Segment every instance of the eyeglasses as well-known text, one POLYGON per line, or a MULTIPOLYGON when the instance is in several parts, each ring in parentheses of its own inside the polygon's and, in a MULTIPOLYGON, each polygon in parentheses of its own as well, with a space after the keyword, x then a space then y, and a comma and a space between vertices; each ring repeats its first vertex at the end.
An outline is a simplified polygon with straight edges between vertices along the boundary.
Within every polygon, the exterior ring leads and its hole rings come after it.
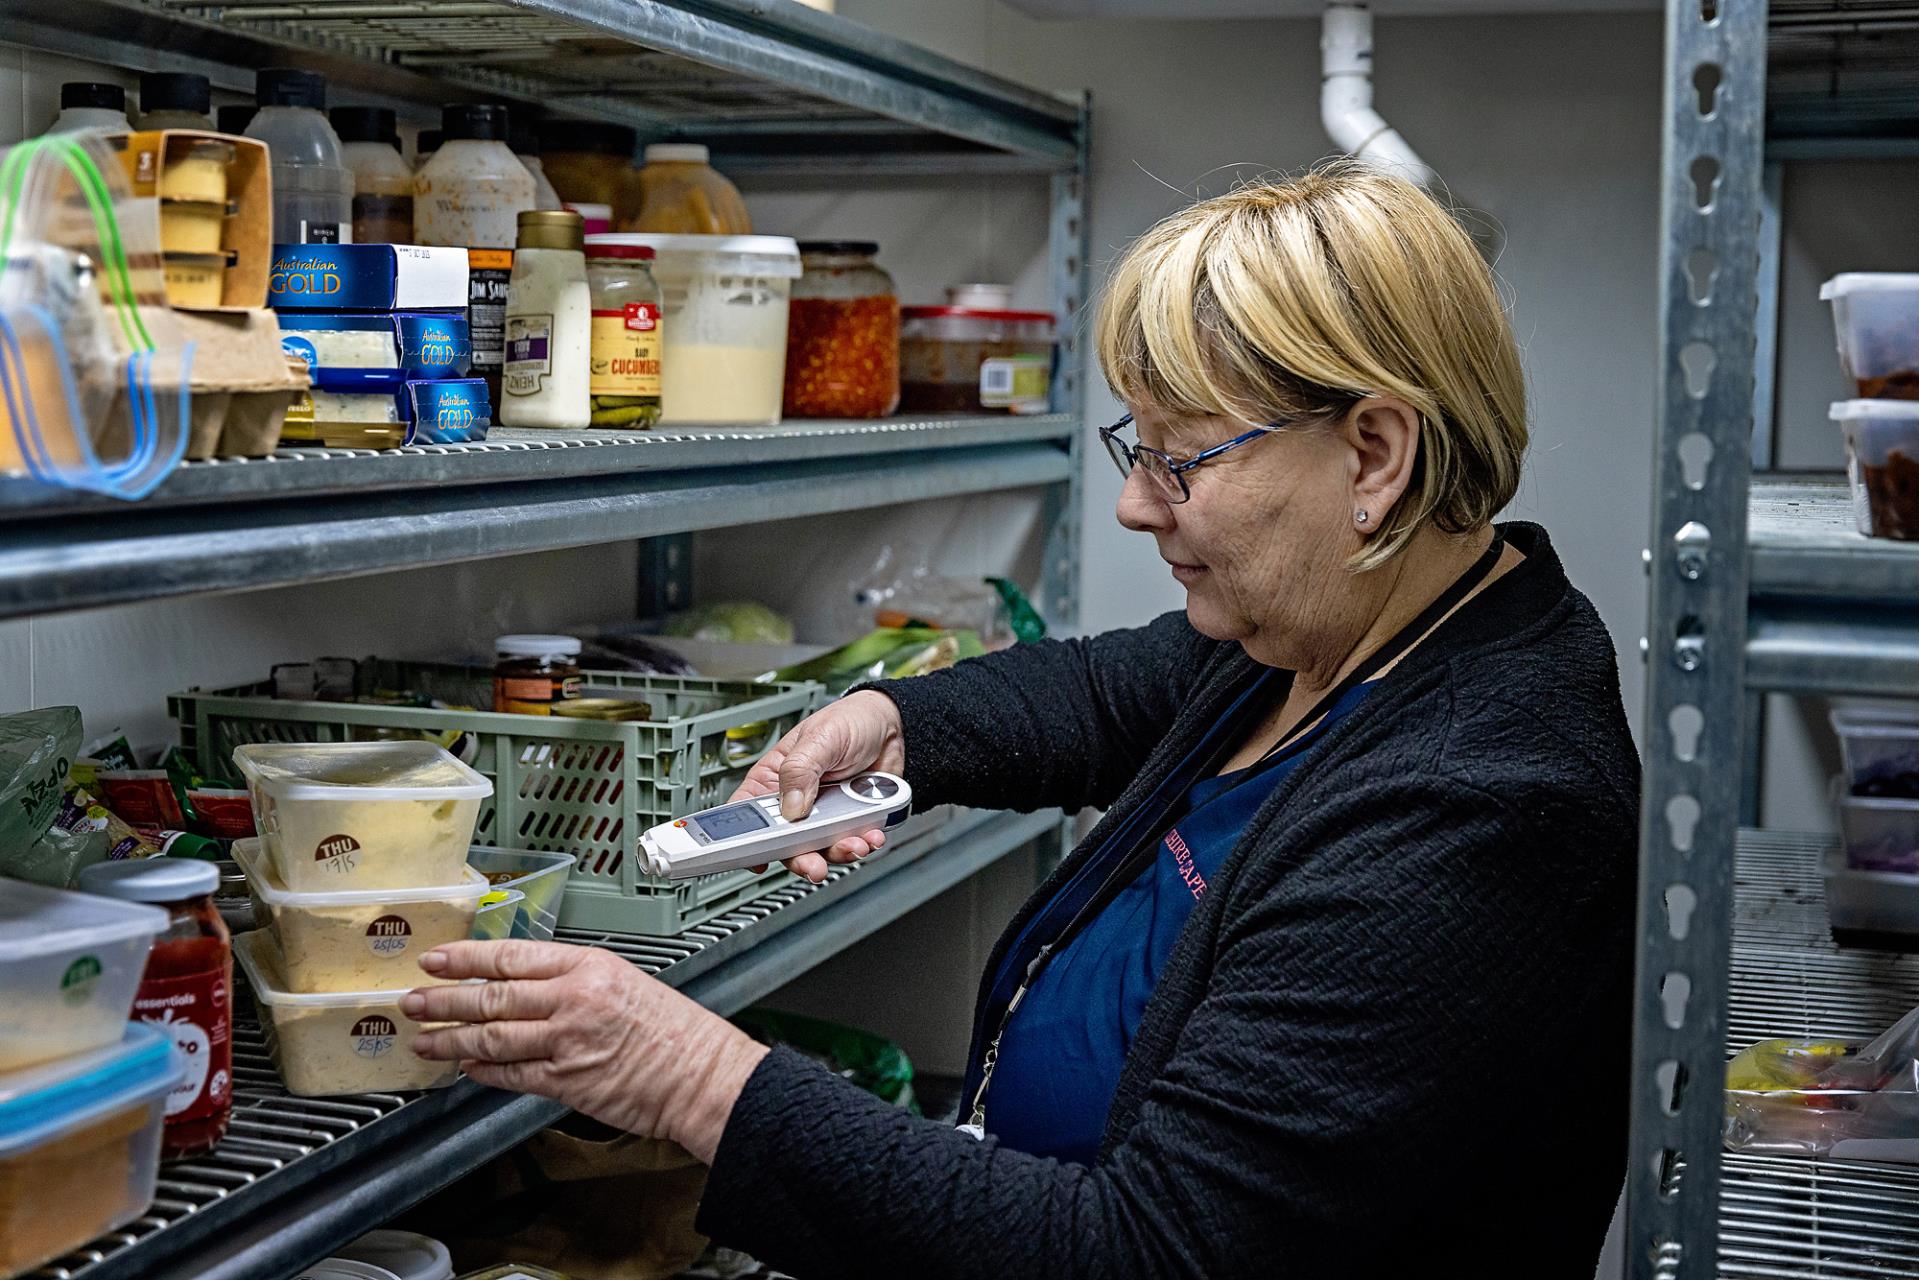
POLYGON ((1099 430, 1100 439, 1123 477, 1130 476, 1135 467, 1142 468, 1166 502, 1175 505, 1185 503, 1192 495, 1185 475, 1203 464, 1279 429, 1285 424, 1273 423, 1260 426, 1188 458, 1180 459, 1158 450, 1120 440, 1116 434, 1134 421, 1130 412, 1112 425, 1099 430))

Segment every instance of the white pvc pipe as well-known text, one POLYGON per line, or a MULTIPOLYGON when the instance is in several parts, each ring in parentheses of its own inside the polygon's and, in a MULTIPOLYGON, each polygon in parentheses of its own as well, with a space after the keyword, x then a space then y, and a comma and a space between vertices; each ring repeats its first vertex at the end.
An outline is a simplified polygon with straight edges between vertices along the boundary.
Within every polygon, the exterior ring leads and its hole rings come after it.
POLYGON ((1356 159, 1422 186, 1433 185, 1437 174, 1372 107, 1372 17, 1364 4, 1330 3, 1324 13, 1322 41, 1322 123, 1334 143, 1356 159))

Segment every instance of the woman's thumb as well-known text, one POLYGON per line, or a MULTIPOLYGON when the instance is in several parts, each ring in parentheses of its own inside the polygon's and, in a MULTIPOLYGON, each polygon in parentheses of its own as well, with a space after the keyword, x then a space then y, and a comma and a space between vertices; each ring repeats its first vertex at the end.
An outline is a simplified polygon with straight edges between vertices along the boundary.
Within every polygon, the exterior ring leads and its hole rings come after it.
POLYGON ((817 794, 819 783, 824 774, 839 763, 836 748, 827 742, 825 734, 816 731, 805 735, 788 750, 779 768, 779 782, 782 814, 790 821, 800 821, 811 811, 817 794))

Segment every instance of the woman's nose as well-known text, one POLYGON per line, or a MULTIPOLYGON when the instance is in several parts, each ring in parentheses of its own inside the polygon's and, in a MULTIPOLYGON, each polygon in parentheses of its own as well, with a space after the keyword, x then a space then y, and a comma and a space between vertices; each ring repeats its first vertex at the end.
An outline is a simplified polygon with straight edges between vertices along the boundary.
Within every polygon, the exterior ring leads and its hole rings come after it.
POLYGON ((1116 517, 1123 527, 1136 532, 1151 532, 1171 529, 1173 522, 1172 508, 1141 467, 1135 467, 1125 478, 1116 506, 1116 517))

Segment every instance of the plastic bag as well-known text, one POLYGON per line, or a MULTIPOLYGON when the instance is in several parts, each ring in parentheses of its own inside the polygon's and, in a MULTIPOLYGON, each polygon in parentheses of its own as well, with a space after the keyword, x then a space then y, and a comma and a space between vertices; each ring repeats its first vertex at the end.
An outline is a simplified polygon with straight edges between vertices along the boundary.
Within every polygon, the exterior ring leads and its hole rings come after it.
POLYGON ((825 685, 830 694, 839 695, 858 683, 885 678, 904 678, 951 666, 959 660, 987 652, 976 633, 968 631, 949 632, 926 627, 882 628, 838 649, 760 676, 763 681, 815 681, 825 685))
POLYGON ((1919 1162, 1919 1008, 1863 1047, 1834 1039, 1765 1040, 1744 1049, 1727 1064, 1725 1142, 1731 1150, 1777 1154, 1919 1162))
POLYGON ((749 1008, 735 1017, 735 1023, 761 1043, 784 1044, 822 1063, 826 1067, 884 1101, 921 1114, 913 1089, 914 1069, 900 1046, 874 1033, 815 1018, 761 1008, 749 1008))
POLYGON ((0 716, 0 875, 56 885, 66 885, 81 867, 105 854, 103 835, 54 826, 62 811, 68 769, 83 735, 78 707, 59 706, 0 716))
POLYGON ((792 644, 795 633, 792 621, 769 607, 753 601, 733 601, 701 606, 669 617, 661 631, 663 635, 698 639, 704 641, 755 644, 792 644))

